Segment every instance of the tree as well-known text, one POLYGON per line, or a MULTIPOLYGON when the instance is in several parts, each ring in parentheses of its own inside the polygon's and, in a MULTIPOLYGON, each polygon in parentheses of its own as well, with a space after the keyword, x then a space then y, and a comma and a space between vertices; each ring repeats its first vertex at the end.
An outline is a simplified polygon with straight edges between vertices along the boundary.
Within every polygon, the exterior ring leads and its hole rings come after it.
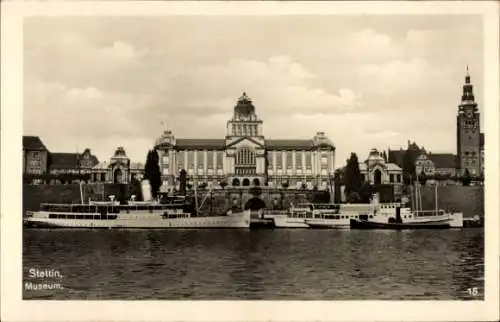
POLYGON ((307 189, 307 184, 306 183, 302 183, 301 186, 302 189, 305 190, 307 189))
POLYGON ((286 181, 282 183, 282 187, 285 189, 287 189, 289 187, 289 183, 286 181))
POLYGON ((419 175, 418 178, 419 182, 421 185, 425 185, 428 179, 424 171, 422 170, 419 175))
POLYGON ((359 168, 359 162, 356 153, 351 153, 350 158, 346 162, 346 166, 344 170, 344 174, 343 179, 345 186, 345 195, 347 196, 353 192, 359 192, 362 185, 362 175, 359 168))
POLYGON ((405 153, 403 159, 403 170, 404 182, 407 186, 408 185, 415 180, 416 174, 415 161, 416 157, 414 151, 413 151, 409 148, 408 148, 405 153))
POLYGON ((219 183, 219 185, 222 187, 223 191, 228 184, 227 181, 224 180, 219 183))
POLYGON ((383 157, 385 162, 387 163, 388 162, 388 158, 386 152, 387 151, 383 151, 383 157))
POLYGON ((179 180, 180 184, 179 189, 180 194, 185 196, 186 195, 187 181, 187 175, 186 170, 182 169, 180 171, 179 180))
POLYGON ((472 180, 469 170, 466 168, 463 175, 461 179, 463 187, 464 186, 469 186, 472 180))
POLYGON ((161 184, 162 184, 160 168, 159 167, 159 157, 156 149, 148 151, 145 167, 145 173, 144 178, 148 180, 150 184, 151 188, 152 197, 155 198, 157 197, 161 184))

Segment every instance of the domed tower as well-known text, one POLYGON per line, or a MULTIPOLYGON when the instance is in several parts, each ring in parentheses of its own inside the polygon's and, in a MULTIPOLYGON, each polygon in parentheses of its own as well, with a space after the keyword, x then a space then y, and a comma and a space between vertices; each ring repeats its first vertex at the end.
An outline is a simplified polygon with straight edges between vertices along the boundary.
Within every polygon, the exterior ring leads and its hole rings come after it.
POLYGON ((266 163, 266 158, 265 141, 262 132, 262 121, 257 116, 252 100, 244 92, 238 99, 234 108, 233 116, 227 123, 227 129, 225 142, 226 152, 226 173, 228 173, 230 182, 234 185, 250 186, 253 182, 257 185, 265 182, 266 163))
POLYGON ((243 93, 239 98, 234 108, 233 118, 227 122, 227 133, 226 137, 262 137, 262 122, 257 116, 255 112, 255 108, 252 101, 244 91, 243 93))

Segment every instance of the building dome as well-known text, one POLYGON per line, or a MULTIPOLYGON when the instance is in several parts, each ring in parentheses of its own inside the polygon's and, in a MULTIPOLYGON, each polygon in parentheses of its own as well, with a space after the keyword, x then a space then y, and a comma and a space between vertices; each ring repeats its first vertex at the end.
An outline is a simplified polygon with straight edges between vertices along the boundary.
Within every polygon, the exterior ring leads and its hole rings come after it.
POLYGON ((114 154, 114 158, 125 158, 127 157, 124 148, 120 146, 116 149, 114 154))
POLYGON ((385 161, 383 157, 379 151, 377 149, 373 148, 370 152, 367 161, 370 163, 385 163, 385 161))
POLYGON ((240 96, 234 109, 235 118, 236 117, 247 118, 252 116, 255 115, 255 108, 253 104, 252 105, 252 100, 247 96, 245 92, 243 92, 242 96, 240 96))
POLYGON ((317 132, 313 139, 315 147, 321 147, 330 148, 334 149, 335 147, 330 139, 326 136, 324 132, 317 132))

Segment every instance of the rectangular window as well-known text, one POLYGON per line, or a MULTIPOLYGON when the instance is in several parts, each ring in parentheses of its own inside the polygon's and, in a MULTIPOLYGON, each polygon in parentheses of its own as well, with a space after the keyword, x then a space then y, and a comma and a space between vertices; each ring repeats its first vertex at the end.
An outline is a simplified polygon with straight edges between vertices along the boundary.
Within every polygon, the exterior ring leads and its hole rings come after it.
POLYGON ((394 174, 390 174, 390 181, 391 183, 394 182, 394 174))
POLYGON ((281 151, 277 151, 276 154, 276 167, 280 169, 283 168, 283 157, 281 151))
POLYGON ((180 171, 180 169, 184 169, 185 167, 184 161, 185 157, 185 151, 178 151, 176 155, 177 167, 180 171))
POLYGON ((312 156, 311 152, 306 152, 305 158, 306 166, 306 167, 311 168, 312 166, 312 156))
POLYGON ((163 175, 168 175, 168 168, 163 168, 163 175))
POLYGON ((266 158, 267 158, 267 165, 268 169, 272 169, 273 168, 273 164, 272 155, 273 154, 269 153, 266 158))
POLYGON ((297 168, 296 173, 299 175, 303 174, 302 173, 302 169, 301 168, 297 168))
POLYGON ((296 151, 295 154, 295 164, 297 169, 301 169, 302 167, 302 152, 300 151, 296 151))
POLYGON ((163 163, 165 164, 169 164, 169 157, 170 156, 166 155, 164 156, 163 157, 163 163))
POLYGON ((212 169, 213 169, 214 165, 214 152, 212 151, 207 151, 207 168, 212 169))
POLYGON ((321 171, 321 175, 326 176, 327 174, 327 170, 326 169, 322 169, 321 171))
POLYGON ((321 164, 323 165, 327 165, 328 163, 328 158, 326 156, 322 156, 321 159, 321 164))
POLYGON ((271 169, 269 169, 268 172, 269 175, 272 175, 273 174, 273 170, 271 169))
POLYGON ((217 151, 216 154, 216 158, 217 158, 216 162, 218 170, 219 169, 223 169, 224 152, 225 151, 217 151))
POLYGON ((187 164, 188 168, 194 168, 194 153, 196 152, 192 151, 188 151, 186 152, 187 154, 187 164))
POLYGON ((100 176, 101 177, 100 180, 101 181, 103 182, 106 181, 106 174, 105 173, 101 173, 100 176))
POLYGON ((207 174, 209 175, 213 175, 214 172, 212 168, 208 168, 207 170, 207 174))
POLYGON ((196 152, 196 162, 199 168, 200 166, 203 167, 204 167, 205 162, 204 157, 204 151, 198 150, 196 152))
POLYGON ((286 162, 287 168, 292 168, 293 164, 293 153, 292 151, 288 151, 284 153, 286 153, 286 162))

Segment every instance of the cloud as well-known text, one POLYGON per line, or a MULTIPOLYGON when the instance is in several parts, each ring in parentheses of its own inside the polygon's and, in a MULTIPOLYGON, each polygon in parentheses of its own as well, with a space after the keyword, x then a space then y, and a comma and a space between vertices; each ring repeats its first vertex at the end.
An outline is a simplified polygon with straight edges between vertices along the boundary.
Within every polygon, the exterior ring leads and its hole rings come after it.
POLYGON ((165 120, 177 137, 224 137, 227 120, 231 117, 238 97, 245 91, 253 100, 258 114, 264 121, 264 134, 268 137, 282 138, 291 137, 311 138, 317 130, 324 130, 336 145, 340 163, 351 150, 360 153, 373 147, 381 149, 391 145, 401 145, 411 138, 432 149, 455 151, 455 117, 465 65, 471 65, 476 86, 476 98, 481 102, 482 54, 481 23, 464 17, 435 19, 412 17, 314 17, 186 17, 160 18, 61 18, 27 19, 25 26, 25 132, 41 136, 55 150, 74 149, 72 142, 79 141, 108 158, 116 145, 123 145, 131 156, 141 159, 163 129, 159 122, 165 120))

